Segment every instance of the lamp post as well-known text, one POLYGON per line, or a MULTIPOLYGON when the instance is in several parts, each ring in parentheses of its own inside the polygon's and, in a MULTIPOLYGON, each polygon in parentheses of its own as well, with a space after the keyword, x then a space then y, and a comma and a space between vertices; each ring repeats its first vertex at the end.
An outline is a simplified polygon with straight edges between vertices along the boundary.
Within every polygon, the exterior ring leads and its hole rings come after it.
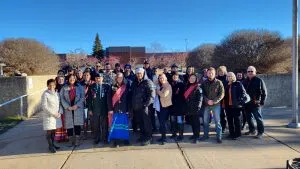
POLYGON ((298 0, 293 0, 293 27, 293 42, 292 53, 293 69, 292 88, 292 100, 293 112, 295 116, 293 120, 293 121, 288 124, 288 127, 293 128, 299 128, 300 126, 298 116, 298 0))

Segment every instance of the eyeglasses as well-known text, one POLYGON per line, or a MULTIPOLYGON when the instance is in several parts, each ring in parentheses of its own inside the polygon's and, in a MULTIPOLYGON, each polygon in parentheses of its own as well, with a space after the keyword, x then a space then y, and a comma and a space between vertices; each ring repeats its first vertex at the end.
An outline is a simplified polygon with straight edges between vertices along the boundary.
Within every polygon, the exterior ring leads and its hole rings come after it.
POLYGON ((246 71, 249 73, 253 73, 253 71, 246 71))
POLYGON ((95 66, 98 67, 102 67, 99 65, 95 66))

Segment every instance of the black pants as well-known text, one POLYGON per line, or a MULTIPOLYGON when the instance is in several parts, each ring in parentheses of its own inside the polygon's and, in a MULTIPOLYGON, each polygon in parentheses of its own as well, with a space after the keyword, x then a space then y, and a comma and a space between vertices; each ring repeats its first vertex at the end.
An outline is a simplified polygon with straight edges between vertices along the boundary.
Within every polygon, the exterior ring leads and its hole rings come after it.
POLYGON ((199 138, 200 134, 200 115, 198 114, 194 115, 189 115, 190 117, 191 126, 192 126, 193 135, 195 138, 199 138))
POLYGON ((92 117, 92 121, 94 133, 94 139, 96 140, 100 140, 104 142, 105 143, 107 142, 108 138, 108 118, 107 116, 93 115, 92 117))
POLYGON ((153 105, 152 103, 149 107, 149 112, 151 117, 151 121, 153 130, 156 130, 157 129, 156 126, 155 112, 156 113, 155 108, 153 108, 153 105))
POLYGON ((74 134, 73 135, 75 129, 75 135, 78 136, 80 135, 81 131, 81 126, 75 125, 74 128, 68 129, 67 128, 67 132, 68 136, 73 136, 74 134))
POLYGON ((227 117, 229 129, 230 136, 233 137, 237 137, 241 136, 241 122, 240 124, 241 118, 241 109, 239 108, 235 108, 230 107, 226 108, 227 117))
POLYGON ((241 111, 242 113, 242 121, 241 119, 242 123, 242 128, 244 128, 246 124, 247 120, 247 116, 244 108, 243 107, 241 111))
POLYGON ((140 129, 140 135, 142 140, 146 141, 151 139, 152 137, 152 130, 151 115, 150 115, 148 107, 146 107, 139 110, 134 110, 133 114, 134 114, 136 122, 138 125, 140 129))
POLYGON ((226 127, 226 122, 227 124, 226 120, 226 116, 225 109, 221 107, 220 118, 221 125, 222 127, 222 131, 225 131, 226 127))
POLYGON ((159 126, 160 132, 162 135, 162 137, 166 137, 166 122, 168 121, 169 117, 169 107, 163 108, 165 107, 161 107, 160 110, 160 112, 158 112, 158 116, 160 127, 159 126))

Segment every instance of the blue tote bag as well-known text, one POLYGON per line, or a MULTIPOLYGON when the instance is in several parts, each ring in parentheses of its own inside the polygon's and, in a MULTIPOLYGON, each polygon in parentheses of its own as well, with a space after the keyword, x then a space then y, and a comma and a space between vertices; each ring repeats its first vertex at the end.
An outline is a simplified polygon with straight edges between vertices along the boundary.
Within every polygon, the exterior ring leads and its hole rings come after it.
POLYGON ((122 113, 114 113, 113 116, 112 123, 108 139, 109 142, 114 139, 127 140, 129 140, 129 129, 128 114, 122 113))

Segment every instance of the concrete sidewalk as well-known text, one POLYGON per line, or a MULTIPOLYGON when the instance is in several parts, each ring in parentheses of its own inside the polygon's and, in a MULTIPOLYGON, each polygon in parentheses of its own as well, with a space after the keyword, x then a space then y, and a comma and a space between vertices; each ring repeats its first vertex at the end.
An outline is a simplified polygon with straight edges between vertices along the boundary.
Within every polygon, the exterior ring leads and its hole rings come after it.
MULTIPOLYGON (((14 128, 5 133, 0 136, 0 169, 24 169, 43 168, 47 169, 70 168, 80 169, 84 168, 93 169, 113 169, 117 168, 124 169, 130 168, 143 169, 163 168, 161 169, 174 168, 182 169, 189 168, 222 168, 226 169, 239 168, 268 168, 272 169, 285 168, 287 159, 291 159, 300 156, 300 145, 299 141, 300 137, 300 130, 293 129, 289 129, 285 127, 291 119, 292 113, 289 109, 281 108, 269 108, 264 110, 266 130, 266 136, 261 141, 247 135, 236 141, 228 140, 224 139, 223 144, 217 144, 215 140, 214 132, 211 133, 211 138, 206 142, 202 142, 196 145, 190 143, 186 136, 184 142, 178 144, 170 139, 168 144, 162 146, 155 142, 151 145, 147 147, 142 147, 134 143, 135 135, 132 139, 133 146, 116 148, 100 145, 94 146, 91 140, 85 140, 80 146, 73 149, 68 147, 64 144, 59 144, 63 149, 54 155, 47 152, 47 145, 42 127, 42 122, 40 118, 36 116, 29 120, 23 122, 14 128)), ((160 135, 155 135, 154 141, 160 135)), ((187 131, 191 130, 187 126, 187 131)), ((186 133, 187 136, 192 133, 186 133)))

